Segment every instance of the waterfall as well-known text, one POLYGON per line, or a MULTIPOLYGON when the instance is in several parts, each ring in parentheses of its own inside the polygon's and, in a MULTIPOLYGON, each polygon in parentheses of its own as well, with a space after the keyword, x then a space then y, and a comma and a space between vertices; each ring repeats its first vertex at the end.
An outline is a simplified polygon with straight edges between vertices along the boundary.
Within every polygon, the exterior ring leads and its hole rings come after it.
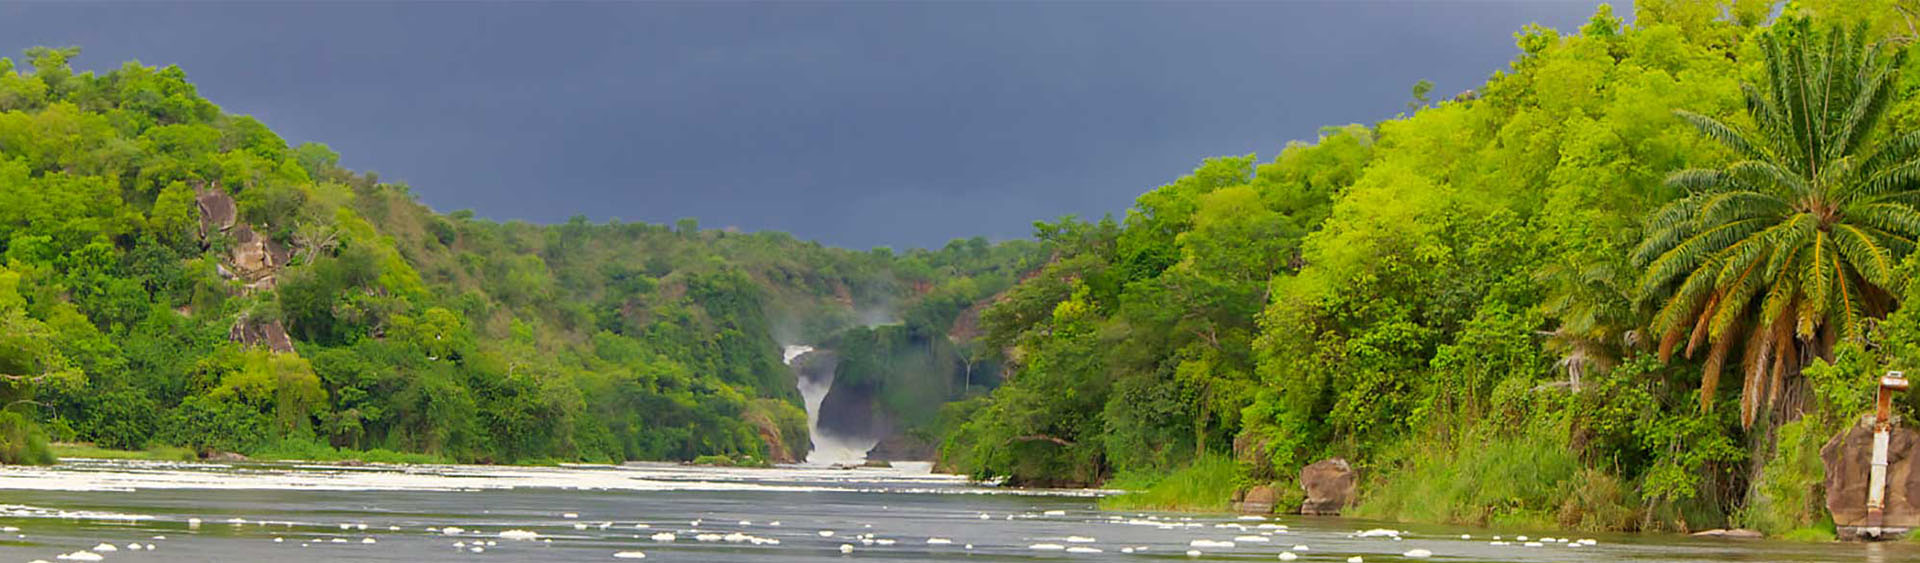
POLYGON ((821 425, 822 409, 832 388, 837 359, 828 351, 816 351, 812 346, 788 345, 783 348, 783 361, 795 371, 797 389, 802 396, 807 415, 812 448, 805 457, 807 463, 819 465, 857 465, 865 462, 867 454, 878 443, 878 439, 839 435, 821 425))

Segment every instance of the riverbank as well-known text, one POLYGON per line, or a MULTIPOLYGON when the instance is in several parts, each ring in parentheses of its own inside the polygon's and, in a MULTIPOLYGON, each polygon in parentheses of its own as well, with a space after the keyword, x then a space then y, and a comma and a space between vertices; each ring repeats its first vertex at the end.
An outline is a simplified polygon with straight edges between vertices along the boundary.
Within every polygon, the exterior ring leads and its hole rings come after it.
MULTIPOLYGON (((452 464, 451 460, 440 456, 392 451, 383 449, 363 450, 345 449, 309 444, 283 444, 244 456, 233 454, 217 455, 213 461, 295 461, 336 463, 343 462, 357 462, 399 464, 452 464)), ((169 446, 154 446, 141 450, 124 450, 98 447, 88 443, 55 442, 48 445, 55 458, 62 460, 71 458, 158 461, 202 461, 202 457, 191 449, 169 446)), ((517 465, 550 466, 558 463, 534 463, 517 465)))
MULTIPOLYGON (((442 456, 377 449, 363 450, 298 443, 285 443, 249 454, 219 453, 209 457, 203 457, 191 449, 168 446, 154 446, 141 450, 125 450, 99 447, 88 443, 54 442, 47 445, 56 462, 71 459, 166 461, 361 463, 433 465, 461 465, 455 461, 442 456)), ((688 461, 658 461, 654 463, 701 467, 757 469, 770 469, 780 467, 755 456, 735 456, 707 455, 688 461)), ((550 458, 509 464, 473 464, 500 467, 549 467, 603 465, 611 467, 621 464, 570 462, 550 458)), ((888 467, 884 465, 869 465, 866 467, 888 467)))
MULTIPOLYGON (((1709 528, 1740 528, 1753 514, 1726 517, 1719 525, 1688 528, 1641 526, 1647 518, 1639 499, 1616 478, 1604 472, 1580 466, 1554 448, 1522 443, 1493 443, 1481 448, 1460 452, 1435 452, 1364 480, 1357 501, 1343 512, 1346 517, 1408 525, 1468 526, 1486 530, 1514 530, 1553 535, 1607 533, 1658 535, 1684 535, 1709 528)), ((1230 512, 1239 493, 1259 484, 1270 485, 1276 493, 1274 517, 1293 514, 1303 498, 1297 485, 1284 482, 1250 482, 1237 463, 1222 455, 1210 455, 1166 474, 1130 474, 1113 477, 1104 487, 1127 492, 1099 499, 1098 507, 1111 511, 1162 511, 1204 514, 1230 512)), ((1768 539, 1800 543, 1829 543, 1837 540, 1832 521, 1821 514, 1807 517, 1813 524, 1754 532, 1768 539)), ((1902 541, 1920 543, 1920 530, 1907 535, 1902 541)), ((1819 482, 1817 474, 1809 482, 1819 482)))

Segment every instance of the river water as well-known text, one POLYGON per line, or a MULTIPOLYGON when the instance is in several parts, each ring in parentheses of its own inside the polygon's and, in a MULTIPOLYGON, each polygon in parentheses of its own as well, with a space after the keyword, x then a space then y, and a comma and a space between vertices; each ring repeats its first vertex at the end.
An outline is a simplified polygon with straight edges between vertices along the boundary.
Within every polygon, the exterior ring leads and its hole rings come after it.
POLYGON ((1095 491, 1029 491, 970 484, 957 477, 926 473, 926 465, 893 469, 726 469, 654 464, 528 468, 461 466, 340 466, 289 464, 207 464, 73 460, 51 468, 0 467, 0 561, 56 561, 84 549, 106 561, 615 561, 616 554, 653 561, 1055 561, 1201 560, 1273 561, 1299 545, 1298 561, 1406 561, 1413 549, 1432 551, 1432 561, 1920 561, 1920 544, 1805 544, 1656 535, 1565 534, 1551 530, 1490 530, 1286 516, 1251 521, 1233 516, 1098 511, 1095 491), (1402 531, 1400 538, 1355 535, 1377 527, 1402 531), (1496 533, 1512 545, 1489 545, 1496 533))

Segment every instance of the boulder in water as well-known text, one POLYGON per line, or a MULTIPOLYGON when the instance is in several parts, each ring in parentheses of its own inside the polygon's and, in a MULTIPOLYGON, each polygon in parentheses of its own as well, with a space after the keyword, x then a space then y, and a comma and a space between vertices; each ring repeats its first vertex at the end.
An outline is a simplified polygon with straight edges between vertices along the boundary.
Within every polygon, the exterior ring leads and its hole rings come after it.
POLYGON ((225 452, 215 451, 204 456, 204 460, 212 462, 242 462, 249 461, 248 456, 233 452, 225 452))
POLYGON ((1302 468, 1299 481, 1306 497, 1300 509, 1300 514, 1315 515, 1337 515, 1354 501, 1357 478, 1349 463, 1342 458, 1335 457, 1312 464, 1302 468))
POLYGON ((1269 514, 1273 512, 1278 501, 1278 492, 1274 487, 1267 485, 1259 485, 1248 489, 1245 493, 1233 506, 1234 511, 1245 514, 1269 514))
POLYGON ((1763 537, 1763 534, 1757 531, 1746 529, 1712 529, 1690 534, 1695 537, 1711 537, 1745 539, 1757 539, 1763 537))

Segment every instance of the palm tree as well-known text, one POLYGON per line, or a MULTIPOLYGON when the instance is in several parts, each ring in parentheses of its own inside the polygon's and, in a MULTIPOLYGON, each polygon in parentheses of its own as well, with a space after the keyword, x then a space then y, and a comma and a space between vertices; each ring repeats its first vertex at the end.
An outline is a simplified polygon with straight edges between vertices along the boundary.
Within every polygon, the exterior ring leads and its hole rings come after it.
POLYGON ((1568 256, 1541 269, 1534 277, 1544 290, 1543 309, 1559 322, 1555 329, 1541 332, 1544 347, 1559 358, 1555 365, 1567 375, 1565 385, 1576 390, 1580 389, 1584 375, 1606 372, 1616 365, 1622 356, 1637 345, 1638 331, 1629 329, 1638 321, 1634 316, 1632 278, 1624 257, 1597 260, 1568 256))
POLYGON ((1780 23, 1761 38, 1769 81, 1764 92, 1750 84, 1742 85, 1753 126, 1744 130, 1683 110, 1675 113, 1732 152, 1734 161, 1719 169, 1686 169, 1670 175, 1668 183, 1687 192, 1652 215, 1647 234, 1632 259, 1645 270, 1639 284, 1639 297, 1657 306, 1649 332, 1660 336, 1659 354, 1665 361, 1684 340, 1686 356, 1706 348, 1700 398, 1702 410, 1710 409, 1723 366, 1738 348, 1744 379, 1740 420, 1748 427, 1761 407, 1780 404, 1782 390, 1813 357, 1830 358, 1837 339, 1861 337, 1863 319, 1881 317, 1894 307, 1895 267, 1914 247, 1919 231, 1920 130, 1892 136, 1875 135, 1905 55, 1865 42, 1865 28, 1814 33, 1803 19, 1780 23))

